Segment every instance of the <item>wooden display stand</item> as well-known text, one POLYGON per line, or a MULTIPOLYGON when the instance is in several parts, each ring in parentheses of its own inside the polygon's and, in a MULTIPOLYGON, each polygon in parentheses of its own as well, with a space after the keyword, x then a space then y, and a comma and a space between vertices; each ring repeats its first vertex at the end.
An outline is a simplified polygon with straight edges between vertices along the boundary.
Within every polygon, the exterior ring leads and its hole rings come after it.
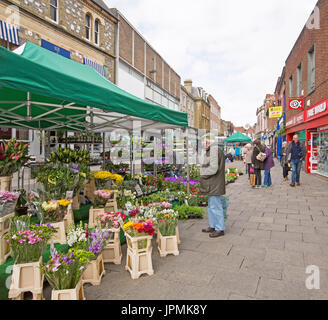
POLYGON ((0 218, 0 236, 4 235, 5 234, 9 231, 10 225, 10 218, 15 216, 15 213, 12 213, 0 218))
POLYGON ((80 208, 80 192, 78 192, 78 193, 74 198, 73 196, 72 203, 72 209, 75 210, 79 210, 80 208))
POLYGON ((177 243, 180 244, 181 244, 181 242, 180 238, 178 224, 176 227, 176 231, 177 243))
POLYGON ((10 191, 11 187, 12 176, 4 176, 0 177, 0 191, 10 191))
POLYGON ((116 212, 114 213, 118 212, 117 199, 118 195, 118 191, 116 190, 113 191, 114 195, 113 199, 110 199, 106 204, 105 208, 105 212, 116 212))
POLYGON ((67 212, 64 218, 64 224, 66 233, 67 232, 68 228, 73 221, 74 223, 74 215, 73 211, 72 206, 70 203, 67 208, 67 212))
POLYGON ((179 254, 178 246, 178 242, 177 235, 173 236, 162 236, 160 232, 158 232, 158 249, 160 253, 160 256, 163 257, 167 256, 168 254, 172 254, 176 256, 180 255, 179 254))
POLYGON ((95 183, 94 179, 90 179, 92 180, 87 184, 85 186, 84 190, 84 194, 93 204, 94 202, 94 197, 95 199, 94 192, 96 189, 95 183))
POLYGON ((74 289, 58 290, 52 290, 51 299, 52 300, 86 300, 84 293, 82 282, 82 280, 80 280, 77 285, 74 289))
POLYGON ((43 281, 44 277, 41 272, 40 265, 42 261, 42 257, 41 256, 38 262, 22 264, 14 264, 13 269, 10 288, 8 296, 9 299, 13 299, 22 300, 25 292, 32 292, 33 296, 33 300, 42 300, 43 281))
POLYGON ((102 278, 106 273, 105 269, 104 268, 104 262, 102 254, 99 254, 97 258, 97 259, 91 261, 88 265, 85 271, 83 272, 82 277, 82 284, 89 283, 90 283, 95 286, 100 285, 102 278))
POLYGON ((10 246, 6 241, 5 236, 7 234, 4 234, 0 236, 0 265, 5 263, 8 257, 12 256, 12 252, 10 246))
POLYGON ((92 228, 96 226, 97 224, 97 216, 100 214, 105 212, 105 208, 94 209, 92 205, 89 210, 89 222, 88 224, 89 228, 92 228))
POLYGON ((54 227, 57 232, 54 235, 49 241, 50 244, 52 240, 53 243, 65 244, 67 243, 65 229, 65 222, 63 221, 59 222, 53 223, 49 223, 54 227))
POLYGON ((152 254, 152 246, 151 244, 152 236, 147 236, 135 237, 133 238, 126 233, 127 247, 128 245, 127 252, 126 270, 130 272, 132 279, 137 279, 143 274, 153 275, 154 273, 151 254, 152 254), (146 247, 139 249, 138 245, 141 241, 141 243, 146 242, 146 247))
POLYGON ((114 232, 114 239, 109 241, 102 253, 103 257, 105 263, 113 263, 117 265, 121 264, 122 258, 122 253, 120 239, 120 229, 112 229, 108 231, 114 232))

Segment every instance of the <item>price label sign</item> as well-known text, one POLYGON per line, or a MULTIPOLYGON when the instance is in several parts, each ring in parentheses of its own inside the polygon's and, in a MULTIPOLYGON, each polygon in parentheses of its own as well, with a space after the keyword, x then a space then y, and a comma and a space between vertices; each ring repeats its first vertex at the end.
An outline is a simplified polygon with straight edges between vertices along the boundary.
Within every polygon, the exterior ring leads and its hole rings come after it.
POLYGON ((126 208, 129 212, 129 210, 133 210, 133 207, 131 203, 129 202, 128 201, 125 205, 126 208))
POLYGON ((185 205, 189 206, 187 199, 185 199, 185 205))
POLYGON ((139 184, 138 183, 135 187, 136 191, 138 196, 142 196, 143 194, 143 193, 139 184))
POLYGON ((121 227, 123 227, 124 223, 122 218, 119 214, 118 216, 118 220, 121 227))

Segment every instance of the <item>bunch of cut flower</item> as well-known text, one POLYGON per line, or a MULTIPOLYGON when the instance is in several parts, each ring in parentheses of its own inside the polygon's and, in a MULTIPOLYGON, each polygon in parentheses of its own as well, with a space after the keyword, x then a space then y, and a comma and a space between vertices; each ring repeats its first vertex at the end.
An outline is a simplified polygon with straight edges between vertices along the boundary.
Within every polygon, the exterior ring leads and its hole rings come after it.
POLYGON ((105 207, 106 204, 109 199, 111 199, 113 193, 111 190, 107 189, 103 190, 98 190, 94 191, 94 196, 95 196, 94 200, 94 204, 95 208, 101 208, 105 207))
POLYGON ((24 216, 20 217, 14 217, 10 219, 10 231, 6 236, 6 240, 12 250, 15 264, 20 264, 33 262, 37 262, 40 258, 43 252, 46 247, 48 242, 56 231, 50 224, 45 225, 41 224, 31 225, 30 222, 30 216, 24 216))
POLYGON ((105 230, 114 229, 119 229, 120 225, 118 218, 118 214, 120 213, 109 212, 106 212, 98 214, 97 218, 97 222, 101 227, 101 229, 107 229, 105 230))
POLYGON ((176 228, 178 221, 178 213, 172 209, 166 209, 157 213, 157 222, 158 228, 162 236, 172 236, 176 235, 176 228))
POLYGON ((166 201, 162 201, 164 202, 157 202, 149 204, 148 203, 148 207, 157 207, 158 209, 159 210, 170 209, 172 208, 172 204, 166 201))
POLYGON ((93 173, 93 175, 92 175, 95 180, 96 187, 99 188, 104 188, 113 181, 115 186, 119 186, 123 181, 125 179, 121 176, 117 174, 112 174, 111 172, 107 171, 100 171, 93 173))
POLYGON ((70 247, 77 249, 89 251, 94 254, 94 258, 95 260, 98 256, 104 249, 110 239, 110 232, 106 230, 102 230, 98 226, 90 232, 86 223, 84 228, 81 221, 79 226, 75 226, 73 222, 69 227, 67 238, 67 242, 70 247))
POLYGON ((19 196, 19 194, 14 192, 4 191, 0 191, 0 218, 12 213, 15 212, 16 203, 19 196))
POLYGON ((53 200, 46 202, 46 201, 42 203, 41 207, 43 222, 59 222, 63 221, 65 216, 67 213, 67 208, 70 203, 70 201, 65 199, 61 200, 53 200))
POLYGON ((78 249, 73 248, 69 249, 68 253, 64 253, 58 254, 52 243, 51 243, 51 257, 49 261, 45 263, 43 263, 41 269, 47 280, 51 286, 55 290, 59 290, 74 289, 77 285, 80 280, 83 273, 86 268, 88 263, 94 258, 94 254, 91 252, 86 250, 78 249))
POLYGON ((143 216, 143 218, 147 220, 148 219, 152 219, 152 220, 155 224, 156 220, 156 218, 158 210, 158 207, 154 206, 149 206, 149 205, 147 206, 142 206, 139 208, 142 216, 143 216))

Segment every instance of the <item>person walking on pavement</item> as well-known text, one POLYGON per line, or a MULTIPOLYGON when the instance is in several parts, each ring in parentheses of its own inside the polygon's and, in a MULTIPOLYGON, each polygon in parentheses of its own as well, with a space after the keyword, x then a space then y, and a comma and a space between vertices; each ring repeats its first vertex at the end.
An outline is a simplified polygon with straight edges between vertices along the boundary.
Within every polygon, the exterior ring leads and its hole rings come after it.
POLYGON ((262 187, 264 187, 264 188, 272 186, 271 171, 271 170, 275 165, 273 158, 273 154, 271 149, 271 145, 267 146, 266 145, 265 150, 266 158, 264 162, 264 171, 265 169, 264 183, 262 187))
POLYGON ((290 169, 289 164, 287 157, 287 142, 283 142, 283 145, 280 153, 281 159, 281 165, 283 169, 283 181, 287 181, 289 180, 288 175, 290 169))
POLYGON ((240 153, 240 148, 237 144, 236 147, 235 152, 236 160, 240 160, 240 155, 241 151, 240 153))
POLYGON ((299 141, 299 139, 298 135, 294 135, 293 140, 293 141, 289 143, 287 150, 287 155, 288 161, 290 161, 292 168, 292 182, 290 185, 291 187, 295 187, 295 184, 300 187, 300 174, 303 160, 304 160, 306 153, 304 145, 299 141))
POLYGON ((244 149, 243 152, 243 156, 244 162, 246 165, 246 174, 248 174, 250 180, 250 170, 252 163, 252 146, 251 144, 247 144, 244 149))
POLYGON ((262 188, 261 187, 262 183, 262 179, 261 170, 264 170, 264 165, 263 161, 258 160, 257 158, 260 153, 264 153, 265 152, 265 148, 264 147, 259 139, 258 139, 253 142, 253 146, 254 145, 252 156, 252 168, 254 169, 255 177, 256 175, 255 186, 252 187, 256 189, 262 188))
POLYGON ((205 195, 208 195, 208 212, 209 226, 207 229, 203 229, 202 232, 209 233, 209 238, 215 238, 224 236, 225 232, 224 212, 222 200, 222 196, 226 194, 225 181, 225 157, 223 151, 215 143, 210 140, 210 136, 206 135, 206 156, 201 163, 200 178, 200 192, 205 195))

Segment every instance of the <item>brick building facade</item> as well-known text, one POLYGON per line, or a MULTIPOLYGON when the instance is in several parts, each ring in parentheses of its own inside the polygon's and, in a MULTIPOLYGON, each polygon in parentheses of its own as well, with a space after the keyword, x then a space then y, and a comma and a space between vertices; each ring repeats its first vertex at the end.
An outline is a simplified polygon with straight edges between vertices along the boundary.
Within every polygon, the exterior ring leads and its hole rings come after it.
POLYGON ((117 54, 119 58, 117 62, 118 78, 117 84, 123 89, 139 97, 150 101, 156 104, 175 110, 179 110, 180 98, 180 92, 181 78, 176 72, 164 59, 144 38, 132 24, 123 16, 121 12, 116 9, 110 9, 119 19, 118 30, 118 50, 117 54))
POLYGON ((210 126, 211 130, 217 130, 218 134, 221 130, 221 108, 218 103, 212 95, 210 95, 209 94, 208 99, 210 106, 210 126))
POLYGON ((180 111, 189 113, 188 114, 188 123, 189 127, 194 128, 194 100, 192 96, 187 90, 184 86, 181 85, 180 94, 181 94, 180 101, 180 111))
POLYGON ((287 141, 291 141, 294 134, 297 133, 302 141, 304 139, 307 149, 307 154, 305 164, 305 168, 307 172, 317 173, 328 176, 328 66, 328 0, 319 0, 310 18, 304 27, 285 62, 286 102, 291 97, 304 97, 304 110, 290 110, 286 105, 286 125, 287 141))

